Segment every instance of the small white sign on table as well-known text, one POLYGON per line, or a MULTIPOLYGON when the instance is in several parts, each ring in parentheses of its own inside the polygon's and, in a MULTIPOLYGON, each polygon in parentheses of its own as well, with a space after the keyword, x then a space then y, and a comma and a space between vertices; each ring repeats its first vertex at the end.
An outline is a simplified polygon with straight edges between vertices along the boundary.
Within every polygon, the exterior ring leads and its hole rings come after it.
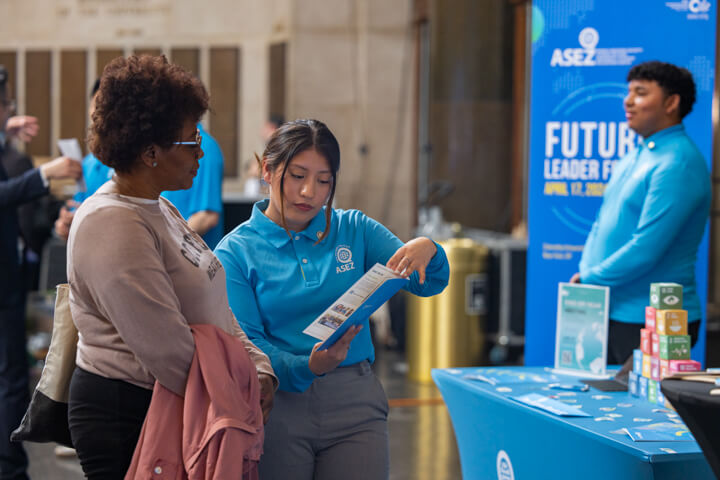
POLYGON ((559 372, 592 378, 607 378, 606 370, 608 335, 609 288, 591 285, 559 283, 556 331, 555 359, 554 366, 559 372))

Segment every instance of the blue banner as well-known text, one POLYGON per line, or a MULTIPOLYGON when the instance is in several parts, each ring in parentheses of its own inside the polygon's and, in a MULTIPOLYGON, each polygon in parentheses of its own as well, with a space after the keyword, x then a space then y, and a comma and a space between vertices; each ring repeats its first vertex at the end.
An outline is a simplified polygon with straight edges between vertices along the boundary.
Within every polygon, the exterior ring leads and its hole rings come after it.
MULTIPOLYGON (((716 0, 686 0, 641 2, 622 0, 534 0, 532 10, 532 65, 530 141, 526 329, 525 361, 527 365, 553 365, 558 282, 567 282, 578 269, 583 246, 602 200, 602 194, 616 161, 633 148, 639 137, 626 124, 622 103, 627 91, 626 74, 632 66, 643 61, 660 60, 688 68, 693 74, 697 89, 697 103, 682 123, 710 166, 712 157, 712 123, 711 114, 715 64, 716 0)), ((698 290, 704 310, 707 296, 708 256, 707 229, 698 254, 697 272, 698 290)), ((705 362, 704 317, 700 339, 693 352, 693 358, 705 362)))

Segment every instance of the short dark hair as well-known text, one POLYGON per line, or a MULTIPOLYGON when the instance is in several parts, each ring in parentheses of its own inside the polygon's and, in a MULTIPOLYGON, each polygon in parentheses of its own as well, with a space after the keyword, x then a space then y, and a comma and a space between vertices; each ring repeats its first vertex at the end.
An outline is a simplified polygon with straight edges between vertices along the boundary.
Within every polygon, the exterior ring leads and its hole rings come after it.
POLYGON ((90 149, 102 163, 120 172, 128 172, 132 170, 145 149, 153 144, 167 149, 177 140, 185 123, 189 120, 197 122, 208 109, 208 93, 200 81, 191 73, 179 65, 169 63, 164 56, 134 55, 127 58, 119 57, 110 62, 104 69, 96 98, 96 107, 92 115, 92 122, 88 136, 88 144, 90 149))
POLYGON ((263 160, 266 164, 268 169, 273 172, 281 167, 282 173, 280 182, 281 194, 281 201, 280 210, 283 227, 288 230, 285 221, 282 190, 283 192, 284 186, 285 173, 291 160, 297 155, 308 150, 314 150, 328 161, 332 176, 331 192, 327 202, 325 215, 326 221, 325 230, 319 238, 318 242, 324 239, 329 233, 331 218, 331 208, 337 182, 337 176, 340 166, 340 150, 338 141, 328 127, 322 121, 311 119, 298 119, 281 125, 270 137, 263 153, 263 160))
POLYGON ((656 81, 668 96, 678 94, 680 98, 679 109, 680 119, 684 118, 691 111, 696 100, 696 87, 691 72, 685 68, 679 67, 669 63, 658 61, 648 61, 634 66, 629 70, 626 81, 639 80, 656 81))

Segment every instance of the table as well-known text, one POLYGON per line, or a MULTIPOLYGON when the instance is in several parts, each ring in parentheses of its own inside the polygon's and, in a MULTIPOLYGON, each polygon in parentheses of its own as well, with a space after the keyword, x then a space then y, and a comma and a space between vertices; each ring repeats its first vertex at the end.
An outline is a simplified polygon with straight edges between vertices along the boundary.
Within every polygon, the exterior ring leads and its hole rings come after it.
POLYGON ((662 381, 661 386, 663 393, 672 404, 686 424, 702 448, 706 458, 716 475, 720 478, 720 396, 710 396, 710 390, 717 387, 709 383, 667 379, 662 381))
MULTIPOLYGON (((714 479, 711 469, 696 442, 633 442, 627 434, 617 431, 625 427, 636 427, 658 422, 666 422, 678 414, 622 392, 602 392, 593 388, 586 392, 569 392, 549 389, 545 383, 490 384, 464 378, 466 374, 487 371, 489 366, 457 369, 434 369, 431 375, 441 392, 449 411, 457 440, 464 480, 567 479, 641 479, 691 479, 695 480, 714 479), (581 405, 583 410, 594 417, 561 417, 515 401, 509 397, 533 392, 548 395, 562 393, 559 399, 581 405), (612 420, 596 421, 597 417, 606 417, 612 413, 612 420)), ((495 369, 520 374, 550 375, 549 371, 540 367, 504 367, 495 369)), ((578 378, 556 374, 558 382, 579 384, 578 378)))

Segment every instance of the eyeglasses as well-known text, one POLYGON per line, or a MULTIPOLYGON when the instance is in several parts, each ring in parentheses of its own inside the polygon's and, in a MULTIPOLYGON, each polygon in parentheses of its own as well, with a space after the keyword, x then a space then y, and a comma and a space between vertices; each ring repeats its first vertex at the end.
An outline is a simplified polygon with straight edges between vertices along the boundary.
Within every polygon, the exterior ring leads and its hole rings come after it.
POLYGON ((172 142, 172 144, 177 145, 191 145, 196 147, 200 147, 201 145, 202 136, 201 135, 199 129, 197 129, 196 132, 195 140, 193 141, 180 141, 172 142))

